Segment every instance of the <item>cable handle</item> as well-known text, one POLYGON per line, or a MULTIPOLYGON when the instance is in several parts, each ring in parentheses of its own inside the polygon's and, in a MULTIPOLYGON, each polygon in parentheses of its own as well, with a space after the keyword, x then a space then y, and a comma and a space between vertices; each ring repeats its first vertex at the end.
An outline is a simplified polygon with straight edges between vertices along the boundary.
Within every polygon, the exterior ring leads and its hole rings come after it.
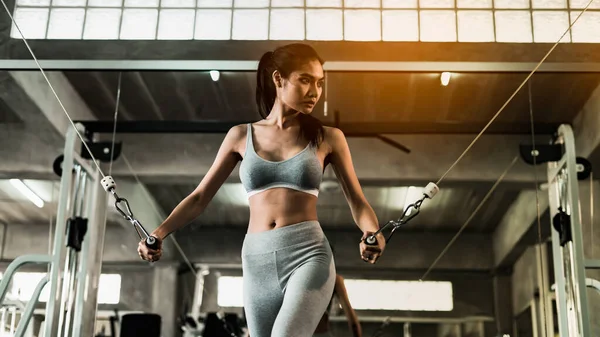
POLYGON ((365 243, 368 245, 377 245, 377 240, 374 236, 370 236, 366 238, 365 243))
POLYGON ((145 240, 145 244, 149 249, 153 249, 154 250, 158 249, 158 244, 159 242, 156 237, 149 235, 145 240))
MULTIPOLYGON (((380 228, 374 233, 368 236, 362 240, 366 245, 374 246, 378 246, 378 241, 376 237, 378 235, 386 228, 390 225, 394 225, 394 221, 392 220, 386 224, 382 227, 380 228)), ((387 243, 387 238, 386 241, 387 243)))
POLYGON ((149 234, 138 220, 134 219, 130 221, 136 230, 140 239, 144 239, 145 244, 148 248, 153 249, 157 249, 158 247, 158 239, 155 237, 149 234))
POLYGON ((116 184, 112 176, 106 176, 101 180, 101 184, 105 191, 111 193, 115 198, 115 207, 118 212, 127 220, 132 224, 138 233, 141 238, 145 237, 144 243, 148 248, 156 250, 159 244, 157 238, 148 234, 146 230, 138 220, 134 217, 127 199, 118 196, 116 192, 116 184), (119 206, 122 202, 125 206, 126 212, 119 206))
POLYGON ((364 239, 365 244, 373 246, 377 246, 378 244, 378 242, 375 236, 376 235, 371 235, 364 239))

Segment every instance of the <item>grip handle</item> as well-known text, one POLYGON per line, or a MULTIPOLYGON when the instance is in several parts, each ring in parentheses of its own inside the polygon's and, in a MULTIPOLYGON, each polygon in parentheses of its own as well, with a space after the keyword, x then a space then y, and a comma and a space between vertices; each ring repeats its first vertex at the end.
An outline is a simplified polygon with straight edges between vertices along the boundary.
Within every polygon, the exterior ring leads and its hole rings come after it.
POLYGON ((153 236, 148 236, 145 241, 145 245, 149 248, 154 250, 158 248, 158 240, 153 236))
POLYGON ((378 244, 375 235, 370 235, 366 237, 364 241, 367 245, 376 245, 378 244))

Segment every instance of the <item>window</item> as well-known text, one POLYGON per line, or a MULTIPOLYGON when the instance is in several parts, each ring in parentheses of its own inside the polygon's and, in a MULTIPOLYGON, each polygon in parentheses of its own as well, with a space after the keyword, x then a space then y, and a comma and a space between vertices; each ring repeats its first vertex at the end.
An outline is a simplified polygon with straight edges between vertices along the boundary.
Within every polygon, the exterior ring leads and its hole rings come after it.
MULTIPOLYGON (((417 311, 453 311, 453 294, 451 282, 439 281, 399 281, 377 280, 346 279, 345 284, 352 307, 357 310, 394 310, 417 311)), ((243 307, 243 281, 242 277, 218 277, 218 305, 222 307, 243 307)))
POLYGON ((344 32, 345 40, 360 41, 368 41, 381 40, 381 20, 380 16, 381 14, 379 10, 367 9, 362 10, 348 10, 344 11, 344 32))
POLYGON ((456 41, 456 16, 454 11, 448 10, 432 10, 428 11, 420 11, 420 35, 421 41, 425 41, 430 42, 434 41, 445 42, 452 42, 456 41))
MULTIPOLYGON (((569 16, 567 12, 559 11, 534 11, 532 16, 533 20, 534 38, 534 42, 540 42, 555 43, 564 33, 569 26, 569 16)), ((567 33, 561 42, 570 42, 570 34, 567 33)))
POLYGON ((419 29, 418 25, 419 19, 417 10, 387 10, 382 12, 383 41, 418 41, 419 37, 419 29))
MULTIPOLYGON (((31 298, 38 284, 48 273, 22 272, 16 272, 13 277, 11 286, 9 288, 8 292, 9 296, 14 297, 21 301, 29 301, 31 298)), ((119 274, 101 274, 99 279, 98 294, 98 304, 118 304, 120 299, 121 277, 119 274)), ((48 302, 50 288, 47 284, 42 291, 39 298, 39 302, 48 302)))
POLYGON ((270 40, 304 40, 305 30, 304 24, 305 18, 305 14, 303 10, 294 8, 287 8, 283 9, 275 9, 271 10, 270 21, 270 40))
POLYGON ((243 277, 226 277, 222 276, 218 278, 218 299, 217 299, 219 307, 243 307, 243 277))
POLYGON ((529 11, 521 10, 511 10, 509 11, 499 11, 495 12, 497 41, 500 42, 531 42, 533 41, 531 26, 531 16, 529 11))
POLYGON ((493 16, 492 11, 484 10, 460 10, 457 15, 458 23, 458 42, 494 42, 494 35, 493 16))
MULTIPOLYGON (((123 39, 148 40, 309 40, 332 41, 401 41, 543 43, 553 43, 567 30, 569 21, 587 4, 587 0, 344 0, 113 0, 17 0, 14 17, 27 39, 123 39)), ((600 1, 596 1, 561 42, 596 43, 600 40, 598 26, 600 11, 600 1)), ((13 25, 10 37, 21 38, 20 34, 13 25)))
POLYGON ((425 281, 399 281, 377 280, 357 280, 349 279, 344 282, 348 292, 348 296, 353 308, 357 310, 394 310, 417 311, 451 311, 453 308, 453 299, 452 286, 450 282, 425 281), (369 289, 368 293, 363 289, 369 289))

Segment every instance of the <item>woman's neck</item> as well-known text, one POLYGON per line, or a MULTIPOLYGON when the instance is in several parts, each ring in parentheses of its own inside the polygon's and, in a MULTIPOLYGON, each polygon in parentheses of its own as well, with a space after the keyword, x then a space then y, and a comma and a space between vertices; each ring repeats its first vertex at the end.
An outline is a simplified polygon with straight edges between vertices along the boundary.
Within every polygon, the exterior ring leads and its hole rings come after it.
POLYGON ((287 128, 296 125, 298 122, 297 118, 300 113, 294 110, 287 107, 283 104, 277 99, 272 109, 266 119, 267 120, 281 129, 287 128))

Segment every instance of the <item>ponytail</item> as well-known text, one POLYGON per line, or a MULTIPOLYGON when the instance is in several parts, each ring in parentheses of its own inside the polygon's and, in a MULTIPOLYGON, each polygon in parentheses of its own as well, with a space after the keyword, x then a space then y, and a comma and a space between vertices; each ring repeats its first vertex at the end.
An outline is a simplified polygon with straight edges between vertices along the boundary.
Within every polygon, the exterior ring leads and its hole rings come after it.
MULTIPOLYGON (((324 63, 313 48, 306 44, 294 43, 277 48, 274 52, 266 52, 261 58, 258 65, 257 74, 256 101, 259 113, 262 118, 266 118, 270 113, 274 105, 277 96, 277 92, 275 86, 272 76, 274 71, 278 70, 283 77, 287 77, 292 71, 306 62, 317 60, 322 64, 324 63)), ((318 119, 310 115, 298 114, 298 119, 300 126, 299 136, 307 140, 314 147, 318 147, 323 140, 325 131, 322 122, 318 119)))
POLYGON ((274 105, 276 97, 276 90, 272 78, 272 73, 276 68, 273 61, 273 52, 269 51, 262 56, 259 62, 257 73, 256 104, 257 103, 259 113, 262 118, 266 118, 269 114, 274 105))

